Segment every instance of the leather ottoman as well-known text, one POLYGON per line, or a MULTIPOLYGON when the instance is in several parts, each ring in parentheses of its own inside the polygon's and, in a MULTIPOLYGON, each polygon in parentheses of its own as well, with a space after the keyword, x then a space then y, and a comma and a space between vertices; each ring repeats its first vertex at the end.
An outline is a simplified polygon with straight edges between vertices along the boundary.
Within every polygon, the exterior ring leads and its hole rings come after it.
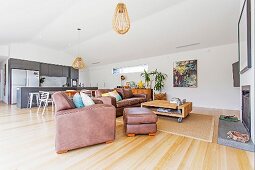
POLYGON ((153 113, 150 109, 146 108, 143 108, 136 107, 132 108, 125 108, 123 114, 124 129, 127 136, 134 136, 137 134, 150 134, 148 135, 153 136, 156 134, 157 130, 157 124, 156 124, 158 119, 156 114, 153 113))

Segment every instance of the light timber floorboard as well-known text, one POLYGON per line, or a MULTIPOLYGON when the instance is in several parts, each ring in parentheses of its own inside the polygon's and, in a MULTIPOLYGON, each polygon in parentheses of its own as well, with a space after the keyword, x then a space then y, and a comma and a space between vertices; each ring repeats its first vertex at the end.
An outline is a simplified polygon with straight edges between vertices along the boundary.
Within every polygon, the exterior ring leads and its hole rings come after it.
POLYGON ((240 169, 249 170, 254 169, 254 153, 219 145, 217 143, 218 118, 220 114, 239 115, 237 111, 214 109, 198 108, 194 108, 193 112, 201 114, 215 115, 215 121, 213 142, 210 143, 157 131, 156 136, 138 135, 134 137, 126 137, 123 132, 122 124, 117 122, 116 127, 116 140, 110 144, 101 144, 70 151, 65 154, 57 155, 54 150, 55 120, 50 107, 44 116, 36 113, 36 108, 30 109, 19 109, 13 106, 0 103, 0 169, 55 169, 125 169, 177 169, 181 170, 192 169, 197 170, 201 169, 224 170, 236 170, 240 169))

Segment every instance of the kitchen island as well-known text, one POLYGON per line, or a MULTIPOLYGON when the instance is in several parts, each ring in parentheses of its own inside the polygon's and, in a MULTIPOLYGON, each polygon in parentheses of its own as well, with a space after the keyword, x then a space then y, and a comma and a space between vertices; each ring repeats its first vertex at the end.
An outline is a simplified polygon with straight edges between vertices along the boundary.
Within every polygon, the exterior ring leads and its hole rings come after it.
POLYGON ((17 107, 20 108, 27 108, 28 98, 29 97, 29 93, 43 91, 50 91, 48 92, 57 91, 75 90, 96 90, 99 88, 97 87, 21 87, 17 88, 17 107))

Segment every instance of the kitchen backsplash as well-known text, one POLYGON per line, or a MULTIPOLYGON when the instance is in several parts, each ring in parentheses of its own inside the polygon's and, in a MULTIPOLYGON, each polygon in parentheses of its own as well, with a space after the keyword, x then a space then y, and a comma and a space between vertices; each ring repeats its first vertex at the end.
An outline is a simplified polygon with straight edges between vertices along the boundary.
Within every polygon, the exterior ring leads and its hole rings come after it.
POLYGON ((65 77, 50 77, 44 76, 40 78, 45 78, 43 83, 41 83, 41 87, 61 87, 67 83, 67 78, 65 77))

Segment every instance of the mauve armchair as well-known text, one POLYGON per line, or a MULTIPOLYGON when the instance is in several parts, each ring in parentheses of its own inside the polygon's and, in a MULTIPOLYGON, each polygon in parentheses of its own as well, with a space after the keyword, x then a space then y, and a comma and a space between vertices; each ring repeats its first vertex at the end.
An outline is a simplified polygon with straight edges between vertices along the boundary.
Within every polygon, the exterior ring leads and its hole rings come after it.
POLYGON ((116 115, 116 111, 115 107, 111 105, 101 104, 100 105, 101 101, 95 100, 96 105, 89 106, 82 108, 75 108, 73 103, 64 92, 57 92, 53 94, 53 98, 55 105, 56 127, 55 148, 57 153, 59 154, 67 152, 67 151, 91 145, 102 143, 111 143, 115 139, 116 115))

